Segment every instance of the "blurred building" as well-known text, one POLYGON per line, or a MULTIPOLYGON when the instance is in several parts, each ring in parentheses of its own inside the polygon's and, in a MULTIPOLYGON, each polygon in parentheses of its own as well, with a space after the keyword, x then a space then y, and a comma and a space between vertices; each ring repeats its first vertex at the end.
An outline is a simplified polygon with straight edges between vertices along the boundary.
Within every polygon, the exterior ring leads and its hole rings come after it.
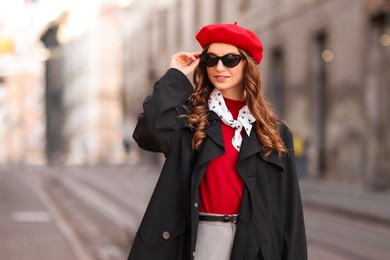
MULTIPOLYGON (((272 102, 276 113, 286 122, 293 132, 297 150, 298 164, 301 178, 332 180, 358 184, 380 190, 390 188, 390 121, 388 115, 390 108, 390 4, 388 0, 242 0, 156 0, 152 1, 130 0, 106 0, 97 2, 89 1, 69 4, 67 11, 51 22, 41 34, 41 39, 50 51, 50 57, 46 62, 46 80, 35 75, 28 79, 25 72, 18 74, 19 79, 2 75, 0 79, 0 99, 13 100, 14 92, 30 84, 36 86, 46 82, 44 100, 40 100, 42 89, 37 91, 35 104, 45 105, 46 117, 39 133, 44 136, 38 151, 45 150, 48 163, 102 163, 113 164, 125 162, 127 158, 123 144, 126 143, 126 152, 137 153, 136 146, 122 141, 131 139, 137 116, 142 110, 142 100, 151 92, 153 84, 167 69, 171 55, 179 51, 199 51, 200 47, 193 36, 203 25, 211 23, 231 23, 235 22, 256 32, 265 45, 264 59, 260 67, 267 95, 272 102), (21 86, 10 89, 4 87, 10 84, 21 86)), ((1 126, 0 137, 8 142, 25 139, 28 132, 24 130, 23 138, 10 137, 19 131, 9 130, 17 123, 11 123, 8 110, 21 110, 20 106, 12 106, 17 102, 8 101, 0 105, 1 126)), ((8 158, 13 145, 0 149, 0 158, 8 158)), ((9 40, 3 40, 3 48, 12 53, 13 47, 9 40)), ((29 5, 36 5, 39 1, 25 1, 29 5)), ((25 124, 22 128, 31 131, 32 127, 25 124)), ((24 153, 26 149, 17 148, 21 151, 13 154, 24 153)))
POLYGON ((120 19, 117 6, 108 3, 95 7, 91 6, 89 17, 69 11, 61 15, 43 34, 41 38, 54 54, 47 62, 47 101, 51 105, 47 107, 48 117, 48 130, 47 141, 53 145, 48 147, 48 157, 49 163, 81 164, 114 164, 124 162, 124 150, 122 144, 123 135, 122 130, 123 119, 122 114, 123 108, 122 81, 122 61, 121 57, 122 43, 121 27, 119 25, 120 19), (85 27, 83 31, 78 31, 81 27, 85 27), (54 44, 50 47, 51 40, 54 44), (54 157, 49 155, 58 154, 54 157))
POLYGON ((56 163, 63 163, 65 160, 65 155, 66 151, 65 142, 63 135, 65 112, 63 101, 64 86, 62 68, 63 58, 63 54, 57 35, 61 22, 64 18, 63 14, 57 19, 49 23, 48 26, 44 30, 41 36, 41 40, 50 53, 49 57, 45 62, 45 116, 45 126, 46 130, 45 141, 46 139, 45 152, 47 162, 51 164, 56 163))
POLYGON ((379 189, 389 187, 390 175, 390 125, 388 120, 390 75, 390 45, 388 41, 390 34, 390 16, 389 1, 356 1, 352 0, 330 1, 313 1, 263 1, 258 4, 247 1, 247 14, 241 23, 251 27, 258 32, 265 44, 265 58, 261 68, 265 79, 267 92, 275 107, 277 114, 288 123, 294 133, 302 137, 306 142, 307 169, 309 177, 322 178, 350 182, 355 182, 379 189))
POLYGON ((30 19, 34 6, 26 5, 22 5, 23 9, 19 9, 22 18, 19 19, 16 27, 8 27, 8 24, 0 18, 0 163, 19 163, 42 164, 46 162, 45 152, 45 129, 44 120, 45 116, 44 103, 44 80, 43 76, 44 72, 42 61, 45 57, 45 53, 41 46, 32 44, 26 40, 22 42, 23 36, 29 36, 29 31, 24 31, 26 23, 31 26, 30 19))
POLYGON ((124 49, 124 84, 126 96, 126 116, 131 117, 139 112, 143 97, 150 92, 154 81, 164 73, 168 66, 170 55, 178 51, 191 51, 200 50, 193 36, 204 24, 217 22, 230 23, 237 21, 239 25, 250 28, 260 36, 265 46, 264 60, 260 66, 267 94, 274 106, 275 111, 289 126, 302 143, 299 155, 305 157, 302 176, 315 179, 326 179, 360 184, 367 187, 382 189, 388 188, 390 184, 390 122, 388 118, 390 99, 390 42, 390 11, 389 0, 266 0, 262 1, 248 0, 243 1, 225 0, 198 1, 188 0, 154 1, 150 4, 135 0, 126 10, 125 20, 124 49))
POLYGON ((93 26, 81 36, 65 46, 63 50, 66 55, 64 62, 64 82, 66 86, 64 94, 64 102, 66 113, 66 124, 64 130, 64 136, 68 142, 67 163, 119 163, 123 161, 122 132, 123 114, 122 101, 122 66, 121 57, 122 41, 120 28, 118 24, 116 10, 110 10, 110 6, 106 6, 106 9, 102 9, 102 14, 93 26))
POLYGON ((0 162, 9 163, 58 163, 62 164, 105 163, 121 163, 125 157, 122 141, 123 137, 123 102, 121 74, 122 67, 121 50, 122 38, 120 20, 117 10, 129 3, 130 0, 81 1, 83 2, 54 0, 50 1, 26 0, 16 0, 8 3, 0 1, 0 162), (4 37, 3 30, 12 36, 4 37))

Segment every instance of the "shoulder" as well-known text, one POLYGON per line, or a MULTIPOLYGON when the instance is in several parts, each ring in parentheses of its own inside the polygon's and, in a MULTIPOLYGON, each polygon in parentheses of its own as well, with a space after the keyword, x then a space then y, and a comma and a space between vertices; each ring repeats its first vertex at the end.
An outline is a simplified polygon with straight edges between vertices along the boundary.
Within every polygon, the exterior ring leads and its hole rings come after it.
POLYGON ((279 120, 277 121, 278 123, 278 127, 279 133, 282 138, 288 136, 288 135, 292 135, 291 131, 286 124, 286 123, 283 122, 279 120))
POLYGON ((279 134, 288 150, 293 149, 292 142, 292 133, 291 131, 285 123, 279 120, 278 121, 278 126, 279 134))

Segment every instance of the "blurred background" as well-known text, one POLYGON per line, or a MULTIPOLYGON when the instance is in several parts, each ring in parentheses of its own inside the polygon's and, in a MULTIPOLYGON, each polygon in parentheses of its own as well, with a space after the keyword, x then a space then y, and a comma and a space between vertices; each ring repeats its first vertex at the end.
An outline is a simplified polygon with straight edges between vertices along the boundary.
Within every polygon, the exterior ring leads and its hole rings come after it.
POLYGON ((131 138, 143 100, 151 91, 153 84, 167 70, 171 54, 180 51, 201 51, 194 35, 204 25, 210 23, 234 23, 253 30, 262 40, 265 50, 260 69, 266 93, 280 119, 286 122, 293 134, 306 221, 310 259, 387 259, 390 252, 390 0, 142 0, 0 0, 0 259, 125 259, 158 176, 163 160, 161 156, 140 150, 131 138))

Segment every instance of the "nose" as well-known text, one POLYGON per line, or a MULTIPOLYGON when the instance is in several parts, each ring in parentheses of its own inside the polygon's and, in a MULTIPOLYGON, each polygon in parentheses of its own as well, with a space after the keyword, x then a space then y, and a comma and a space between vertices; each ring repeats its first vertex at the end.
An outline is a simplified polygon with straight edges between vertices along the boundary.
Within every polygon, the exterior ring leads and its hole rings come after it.
POLYGON ((216 64, 216 69, 219 71, 225 70, 225 67, 221 59, 219 59, 217 65, 216 64))

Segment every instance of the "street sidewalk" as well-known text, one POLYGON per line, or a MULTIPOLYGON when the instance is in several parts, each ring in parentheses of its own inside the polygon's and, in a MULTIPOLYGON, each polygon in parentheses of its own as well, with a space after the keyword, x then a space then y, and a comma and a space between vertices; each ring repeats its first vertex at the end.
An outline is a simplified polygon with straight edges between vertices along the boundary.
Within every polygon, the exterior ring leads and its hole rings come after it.
POLYGON ((356 218, 383 223, 383 224, 390 225, 390 191, 375 192, 348 184, 332 183, 323 181, 301 180, 300 182, 300 186, 304 207, 310 207, 320 209, 328 210, 347 215, 356 218))
POLYGON ((61 214, 50 205, 50 200, 47 195, 43 190, 35 174, 40 172, 42 167, 16 165, 8 166, 0 165, 0 260, 21 260, 30 259, 49 260, 53 259, 60 260, 91 259, 86 257, 78 258, 78 256, 84 256, 68 243, 71 237, 67 231, 67 226, 63 221, 59 221, 61 214))

